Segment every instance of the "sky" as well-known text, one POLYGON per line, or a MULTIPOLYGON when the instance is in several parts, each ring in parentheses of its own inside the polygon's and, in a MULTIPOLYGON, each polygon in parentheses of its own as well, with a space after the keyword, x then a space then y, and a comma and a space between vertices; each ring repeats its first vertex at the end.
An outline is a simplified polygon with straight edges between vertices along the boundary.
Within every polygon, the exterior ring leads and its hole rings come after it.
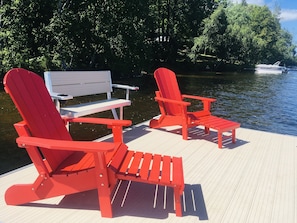
MULTIPOLYGON (((297 1, 295 0, 246 0, 247 4, 265 5, 267 6, 273 11, 276 6, 277 6, 281 9, 280 20, 280 21, 282 28, 292 34, 293 38, 293 42, 296 46, 297 44, 297 1)), ((231 0, 234 2, 243 2, 240 0, 231 0)))

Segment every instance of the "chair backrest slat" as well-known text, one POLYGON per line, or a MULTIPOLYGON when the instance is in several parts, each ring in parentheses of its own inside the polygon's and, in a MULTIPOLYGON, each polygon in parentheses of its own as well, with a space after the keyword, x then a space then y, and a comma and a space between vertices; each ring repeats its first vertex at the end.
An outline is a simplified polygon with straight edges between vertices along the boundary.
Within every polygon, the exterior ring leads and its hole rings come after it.
MULTIPOLYGON (((8 71, 4 78, 4 84, 6 92, 10 95, 23 119, 28 127, 32 136, 51 139, 72 140, 72 139, 60 115, 56 109, 46 88, 43 80, 41 77, 34 73, 21 68, 15 68, 9 71, 8 71)), ((73 153, 68 151, 52 150, 41 148, 39 148, 53 171, 60 165, 60 163, 73 153)))
MULTIPOLYGON (((159 91, 161 97, 178 101, 182 101, 182 97, 178 84, 175 73, 172 71, 168 69, 164 68, 158 68, 154 73, 154 77, 156 81, 159 91)), ((164 103, 164 108, 167 114, 170 115, 180 115, 182 112, 182 108, 176 104, 174 104, 164 103)))

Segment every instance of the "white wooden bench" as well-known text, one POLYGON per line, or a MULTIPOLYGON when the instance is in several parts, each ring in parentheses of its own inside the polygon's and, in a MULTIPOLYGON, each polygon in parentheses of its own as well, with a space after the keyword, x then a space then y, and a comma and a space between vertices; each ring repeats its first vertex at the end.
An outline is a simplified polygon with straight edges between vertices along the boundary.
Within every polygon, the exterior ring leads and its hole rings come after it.
POLYGON ((120 110, 120 119, 123 119, 123 107, 132 105, 129 99, 129 90, 138 90, 138 87, 118 84, 112 84, 111 76, 111 72, 106 70, 107 71, 46 71, 44 74, 45 83, 47 88, 61 115, 71 117, 77 117, 84 116, 104 111, 111 110, 114 118, 119 120, 116 110, 118 107, 120 110), (65 107, 61 107, 60 101, 73 99, 75 97, 91 95, 101 94, 106 93, 106 99, 73 105, 65 107), (113 87, 127 90, 126 91, 126 98, 122 99, 112 98, 113 87))

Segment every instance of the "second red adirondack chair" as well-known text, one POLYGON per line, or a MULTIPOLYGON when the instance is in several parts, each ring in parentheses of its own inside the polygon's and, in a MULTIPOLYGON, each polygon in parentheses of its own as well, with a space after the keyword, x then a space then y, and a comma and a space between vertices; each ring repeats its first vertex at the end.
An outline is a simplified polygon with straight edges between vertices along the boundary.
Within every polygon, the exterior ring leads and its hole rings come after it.
POLYGON ((216 101, 216 99, 197 96, 184 94, 181 94, 176 77, 175 73, 167 68, 158 68, 154 73, 154 77, 156 81, 159 90, 156 91, 156 95, 155 99, 158 103, 161 114, 159 118, 150 120, 150 128, 158 128, 177 125, 182 126, 182 136, 184 140, 188 140, 188 129, 195 126, 201 125, 205 127, 205 132, 208 133, 210 128, 214 129, 218 131, 218 145, 220 149, 222 146, 222 133, 228 131, 232 130, 232 139, 235 143, 235 129, 241 125, 238 123, 234 122, 211 115, 211 103, 216 101), (183 99, 192 99, 201 101, 203 105, 203 109, 198 111, 192 112, 188 112, 188 107, 192 104, 183 99))

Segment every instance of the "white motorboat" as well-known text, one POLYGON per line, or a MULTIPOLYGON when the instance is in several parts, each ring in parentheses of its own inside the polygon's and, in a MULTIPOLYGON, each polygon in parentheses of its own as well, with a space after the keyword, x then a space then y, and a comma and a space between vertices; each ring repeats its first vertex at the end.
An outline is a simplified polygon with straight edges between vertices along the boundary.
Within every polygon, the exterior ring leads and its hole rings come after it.
POLYGON ((260 64, 256 65, 255 73, 258 74, 280 74, 287 73, 288 71, 288 70, 285 66, 281 66, 280 63, 282 62, 278 61, 276 63, 272 64, 260 64))

